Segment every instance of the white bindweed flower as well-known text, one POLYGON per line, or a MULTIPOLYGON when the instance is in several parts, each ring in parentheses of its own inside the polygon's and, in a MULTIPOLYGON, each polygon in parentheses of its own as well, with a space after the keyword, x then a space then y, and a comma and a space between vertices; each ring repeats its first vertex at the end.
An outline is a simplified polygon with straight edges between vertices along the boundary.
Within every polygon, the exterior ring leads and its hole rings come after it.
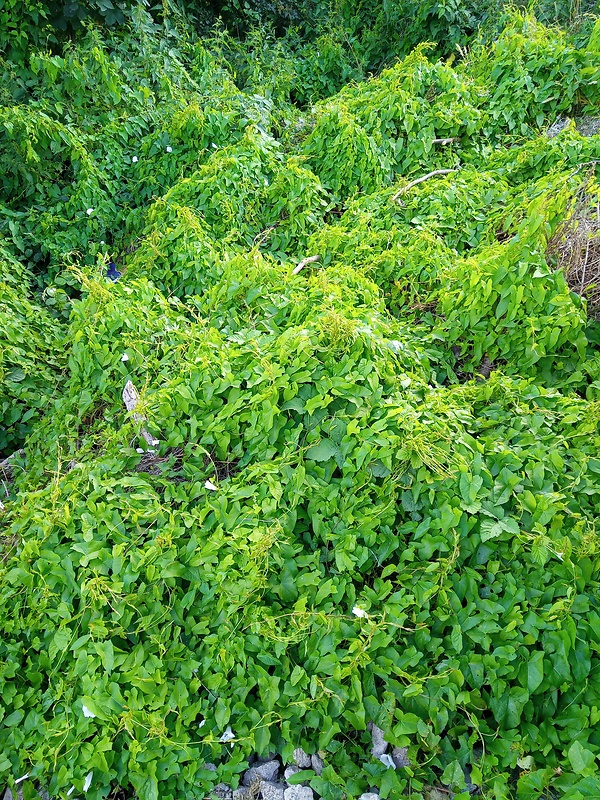
POLYGON ((100 243, 101 245, 105 245, 105 241, 103 240, 101 240, 100 243))
POLYGON ((395 764, 393 760, 391 755, 383 753, 380 757, 379 755, 379 759, 386 767, 395 769, 395 764))
POLYGON ((17 779, 15 779, 15 784, 19 784, 20 783, 28 778, 30 773, 26 773, 26 774, 22 776, 17 779))
POLYGON ((167 153, 171 153, 172 151, 172 147, 167 145, 166 150, 167 153))
POLYGON ((91 711, 88 707, 83 704, 82 705, 82 710, 84 717, 89 718, 95 718, 95 713, 91 711))
POLYGON ((137 156, 133 156, 132 159, 132 163, 137 163, 138 161, 139 160, 137 156))
POLYGON ((129 359, 129 357, 127 353, 124 353, 121 358, 122 363, 123 362, 127 362, 129 359))
POLYGON ((217 486, 213 484, 210 480, 206 480, 205 484, 205 488, 211 491, 217 491, 217 486))
POLYGON ((93 772, 91 770, 87 775, 84 782, 83 788, 83 792, 87 792, 91 785, 93 776, 93 772))
POLYGON ((87 215, 89 216, 93 213, 94 209, 92 208, 88 208, 86 211, 87 215))
POLYGON ((352 613, 356 616, 360 618, 368 618, 368 613, 362 609, 357 606, 353 606, 352 613))
POLYGON ((221 736, 219 740, 219 742, 224 743, 231 741, 231 740, 235 739, 235 735, 232 731, 231 727, 229 725, 227 728, 221 736))

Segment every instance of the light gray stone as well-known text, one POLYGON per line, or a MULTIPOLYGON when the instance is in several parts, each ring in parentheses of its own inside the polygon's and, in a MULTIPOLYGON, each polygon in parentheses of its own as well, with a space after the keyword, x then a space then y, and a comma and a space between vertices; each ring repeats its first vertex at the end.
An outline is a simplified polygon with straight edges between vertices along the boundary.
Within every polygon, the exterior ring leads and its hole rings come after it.
POLYGON ((359 800, 379 800, 379 796, 377 793, 373 792, 365 792, 367 793, 363 793, 360 797, 359 800))
POLYGON ((245 772, 242 781, 245 786, 250 786, 262 780, 272 782, 276 781, 279 773, 280 763, 276 760, 263 763, 251 768, 245 772))
POLYGON ((209 770, 215 772, 217 771, 217 767, 214 763, 210 762, 206 762, 203 766, 204 769, 209 770))
POLYGON ((316 775, 320 776, 322 773, 325 765, 323 759, 317 754, 313 754, 311 757, 311 765, 313 770, 315 771, 316 775))
POLYGON ((219 800, 232 800, 233 796, 233 792, 230 786, 224 783, 219 783, 221 784, 216 785, 212 791, 211 794, 219 800))
POLYGON ((250 787, 246 786, 241 786, 234 790, 232 796, 233 800, 253 800, 254 792, 250 787))
POLYGON ((262 781, 260 784, 260 789, 262 800, 284 800, 285 787, 280 784, 266 781, 262 781))
POLYGON ((408 747, 394 747, 392 753, 392 757, 396 768, 404 768, 410 766, 410 761, 407 755, 408 751, 408 747))
POLYGON ((372 755, 378 759, 387 751, 388 744, 385 740, 383 730, 374 724, 371 725, 372 744, 372 755))
POLYGON ((311 757, 305 752, 303 748, 296 748, 293 753, 293 759, 295 764, 301 769, 307 769, 311 767, 311 757))
POLYGON ((284 778, 287 780, 288 779, 293 775, 299 772, 300 770, 299 766, 294 765, 290 765, 285 768, 284 774, 284 778))
POLYGON ((284 796, 284 800, 314 800, 314 794, 311 788, 307 786, 296 785, 294 786, 290 786, 285 789, 284 796))

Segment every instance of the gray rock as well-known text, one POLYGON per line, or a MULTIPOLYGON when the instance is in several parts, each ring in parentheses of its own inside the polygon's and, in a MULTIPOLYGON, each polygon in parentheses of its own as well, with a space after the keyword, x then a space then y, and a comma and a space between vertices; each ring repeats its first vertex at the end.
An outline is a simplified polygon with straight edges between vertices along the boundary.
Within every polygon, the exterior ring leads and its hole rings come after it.
POLYGON ((383 730, 374 724, 371 725, 372 745, 372 756, 378 759, 387 751, 388 744, 385 740, 383 730))
POLYGON ((272 752, 267 754, 263 757, 256 757, 256 761, 259 763, 266 763, 275 760, 277 756, 277 752, 272 752))
POLYGON ((396 768, 404 768, 410 766, 410 761, 407 755, 408 751, 408 747, 394 747, 392 753, 392 758, 394 762, 396 768))
POLYGON ((242 781, 245 786, 250 786, 262 780, 271 782, 276 781, 279 773, 280 763, 276 760, 263 763, 251 768, 245 772, 242 781))
POLYGON ((260 789, 262 800, 284 800, 285 787, 280 784, 264 781, 260 782, 260 789))
POLYGON ((379 794, 378 794, 374 792, 366 792, 368 793, 364 793, 360 796, 359 800, 379 800, 379 794))
POLYGON ((285 768, 284 774, 284 778, 287 780, 288 779, 293 775, 299 772, 300 768, 294 765, 290 765, 285 768))
POLYGON ((311 764, 312 768, 319 777, 322 773, 325 765, 323 759, 317 754, 313 754, 311 757, 311 764))
POLYGON ((311 757, 301 748, 296 748, 293 753, 293 759, 295 764, 301 769, 307 769, 311 767, 311 757))
POLYGON ((313 790, 309 786, 296 785, 294 786, 290 786, 285 789, 284 796, 284 800, 314 800, 313 790))
POLYGON ((570 122, 570 118, 559 118, 549 127, 546 133, 548 138, 554 138, 566 128, 570 122))
POLYGON ((215 764, 210 762, 206 762, 203 766, 204 769, 209 770, 215 772, 217 771, 217 768, 215 764))
POLYGON ((241 786, 234 790, 233 791, 232 796, 233 800, 253 800, 254 793, 251 787, 245 786, 241 786))
POLYGON ((584 116, 576 119, 576 127, 578 132, 584 137, 597 135, 600 130, 600 117, 584 116))
POLYGON ((233 791, 226 783, 221 783, 216 785, 212 791, 211 794, 219 800, 232 800, 233 796, 233 791))

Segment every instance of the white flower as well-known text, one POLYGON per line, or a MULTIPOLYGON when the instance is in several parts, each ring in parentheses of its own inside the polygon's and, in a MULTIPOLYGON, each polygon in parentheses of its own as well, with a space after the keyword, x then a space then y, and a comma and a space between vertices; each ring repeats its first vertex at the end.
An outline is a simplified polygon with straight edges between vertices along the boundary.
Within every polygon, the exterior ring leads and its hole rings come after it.
POLYGON ((94 712, 91 711, 88 707, 83 704, 82 705, 82 710, 85 718, 93 718, 96 716, 94 712))
POLYGON ((353 606, 352 613, 356 616, 360 618, 368 618, 368 616, 367 612, 357 606, 353 606))
POLYGON ((124 353, 121 358, 122 363, 123 362, 127 362, 129 359, 129 357, 127 353, 124 353))
POLYGON ((393 760, 391 755, 387 754, 382 754, 379 758, 379 759, 383 764, 389 768, 391 768, 395 769, 395 764, 393 760))
POLYGON ((211 145, 214 149, 218 149, 218 146, 214 143, 211 144, 211 145))
POLYGON ((206 724, 206 720, 204 718, 198 725, 198 729, 200 729, 206 724))
POLYGON ((138 158, 137 156, 133 156, 132 159, 132 163, 136 163, 138 162, 138 158))
POLYGON ((101 245, 105 245, 105 241, 103 240, 101 240, 100 243, 101 245))
POLYGON ((172 147, 167 145, 166 150, 167 153, 171 153, 172 151, 172 147))
POLYGON ((84 782, 83 788, 83 792, 87 792, 91 785, 93 776, 93 771, 90 771, 87 775, 84 782))
POLYGON ((210 480, 206 480, 205 484, 205 488, 211 491, 217 491, 217 486, 213 484, 210 480))
POLYGON ((232 731, 231 727, 229 725, 227 728, 221 736, 219 740, 219 742, 224 743, 231 741, 231 740, 235 739, 235 735, 232 731))
POLYGON ((88 208, 86 211, 87 215, 89 216, 93 213, 94 209, 92 208, 88 208))
POLYGON ((26 773, 26 774, 15 780, 15 784, 19 784, 20 783, 28 778, 30 773, 26 773))
POLYGON ((145 452, 143 448, 136 448, 136 452, 140 454, 143 454, 145 452))

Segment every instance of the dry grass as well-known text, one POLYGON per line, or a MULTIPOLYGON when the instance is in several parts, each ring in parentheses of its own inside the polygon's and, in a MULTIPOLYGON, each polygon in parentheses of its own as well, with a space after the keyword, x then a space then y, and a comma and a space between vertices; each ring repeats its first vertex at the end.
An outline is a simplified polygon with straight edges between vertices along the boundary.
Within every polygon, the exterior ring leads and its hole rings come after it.
POLYGON ((570 289, 587 300, 589 318, 600 320, 600 202, 586 191, 586 186, 580 192, 573 213, 548 243, 548 254, 556 260, 556 268, 563 269, 570 289))

